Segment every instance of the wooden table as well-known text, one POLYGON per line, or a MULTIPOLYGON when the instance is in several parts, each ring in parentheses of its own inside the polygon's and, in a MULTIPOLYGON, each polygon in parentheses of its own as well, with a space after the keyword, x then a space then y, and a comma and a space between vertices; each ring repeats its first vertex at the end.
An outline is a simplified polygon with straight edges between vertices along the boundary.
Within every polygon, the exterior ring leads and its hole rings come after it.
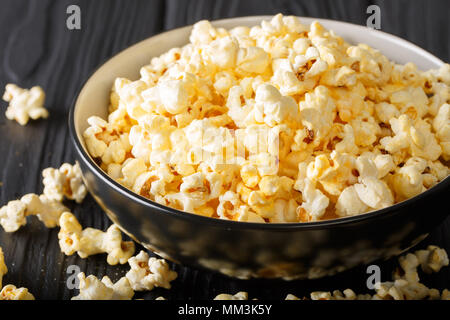
MULTIPOLYGON (((93 70, 109 57, 134 43, 165 30, 191 24, 202 19, 216 19, 239 16, 283 13, 341 20, 366 25, 366 7, 372 3, 380 5, 382 30, 410 40, 446 61, 450 60, 448 9, 449 5, 447 1, 281 1, 244 0, 204 1, 118 1, 106 0, 86 1, 66 0, 50 1, 2 0, 0 14, 0 42, 3 48, 0 52, 0 88, 11 82, 27 88, 36 85, 42 86, 47 94, 46 104, 51 114, 47 120, 32 121, 24 128, 4 117, 5 103, 1 102, 0 123, 0 205, 26 194, 42 192, 41 171, 48 166, 57 167, 64 162, 74 162, 74 153, 68 132, 67 115, 77 91, 93 70), (81 30, 68 30, 66 26, 66 9, 71 3, 81 7, 81 30)), ((66 287, 68 265, 78 265, 87 275, 108 275, 115 281, 126 272, 128 266, 107 266, 105 254, 82 259, 75 255, 67 257, 60 252, 57 238, 58 228, 48 230, 33 216, 26 226, 11 235, 0 229, 0 245, 4 250, 9 271, 3 282, 27 287, 39 299, 68 299, 78 293, 66 287)), ((366 268, 362 267, 330 278, 311 281, 235 280, 213 273, 177 265, 172 265, 179 275, 171 290, 159 289, 135 295, 149 300, 161 295, 169 299, 210 299, 223 292, 248 291, 250 298, 284 299, 287 293, 306 295, 311 291, 352 288, 359 292, 366 291, 366 268)), ((111 222, 89 195, 81 205, 68 203, 84 227, 94 227, 106 230, 111 222)), ((450 250, 450 217, 420 245, 435 244, 450 250)), ((450 267, 436 274, 424 278, 427 285, 438 288, 450 287, 450 267)), ((382 280, 389 280, 395 260, 381 263, 382 280)))

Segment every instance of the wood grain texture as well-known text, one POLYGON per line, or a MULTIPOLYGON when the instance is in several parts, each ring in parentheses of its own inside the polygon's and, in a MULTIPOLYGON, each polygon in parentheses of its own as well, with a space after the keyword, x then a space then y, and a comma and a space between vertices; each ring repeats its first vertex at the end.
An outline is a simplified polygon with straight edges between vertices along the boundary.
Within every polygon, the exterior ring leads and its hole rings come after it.
MULTIPOLYGON (((318 1, 204 0, 182 1, 177 0, 125 1, 102 0, 90 1, 63 0, 51 1, 2 0, 0 14, 0 42, 4 46, 0 53, 0 89, 10 82, 29 88, 34 85, 41 85, 47 93, 46 105, 51 113, 49 119, 32 121, 24 128, 4 117, 5 103, 1 102, 0 123, 0 205, 26 194, 42 192, 41 171, 48 166, 58 167, 62 162, 73 162, 74 154, 68 134, 67 117, 68 111, 79 88, 93 70, 109 57, 134 43, 163 31, 193 23, 202 19, 216 19, 240 16, 283 13, 341 20, 365 25, 367 5, 378 4, 382 11, 382 30, 412 41, 445 61, 450 61, 448 1, 386 1, 328 0, 318 1), (66 7, 71 4, 80 5, 82 15, 82 30, 69 31, 66 27, 66 7)), ((86 274, 107 275, 116 280, 126 272, 127 266, 107 266, 104 254, 80 260, 76 255, 67 257, 60 253, 57 237, 58 229, 48 230, 33 216, 26 226, 15 233, 9 234, 0 229, 0 245, 4 250, 9 271, 3 282, 27 287, 39 299, 68 299, 77 292, 66 288, 67 266, 77 264, 86 274)), ((177 265, 172 265, 179 275, 171 290, 159 289, 135 295, 150 300, 161 295, 169 299, 210 299, 222 292, 234 293, 241 290, 248 291, 251 298, 282 299, 289 293, 304 295, 311 291, 352 288, 364 293, 367 276, 363 267, 330 278, 311 281, 301 281, 233 280, 220 275, 177 265)), ((82 205, 67 204, 79 218, 84 227, 95 227, 105 230, 111 223, 89 195, 82 205)), ((420 245, 435 244, 450 250, 450 217, 420 245)), ((424 278, 428 285, 438 288, 450 287, 450 270, 424 278)), ((381 264, 382 280, 388 280, 395 261, 391 260, 381 264)))

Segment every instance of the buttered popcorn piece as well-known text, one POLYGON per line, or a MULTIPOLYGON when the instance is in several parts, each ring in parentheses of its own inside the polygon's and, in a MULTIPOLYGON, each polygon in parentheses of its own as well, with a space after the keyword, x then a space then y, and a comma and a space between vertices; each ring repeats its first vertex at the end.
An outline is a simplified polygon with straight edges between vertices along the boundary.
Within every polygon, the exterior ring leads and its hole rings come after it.
POLYGON ((29 216, 34 215, 45 224, 46 227, 53 228, 58 225, 60 216, 64 211, 68 211, 68 209, 58 201, 52 200, 45 195, 28 194, 23 196, 20 200, 14 200, 0 208, 0 223, 6 232, 15 232, 22 226, 26 224, 26 217, 29 216))
POLYGON ((93 275, 86 277, 84 273, 82 272, 77 275, 79 282, 79 295, 72 297, 72 300, 131 300, 134 295, 134 292, 127 278, 123 277, 114 284, 108 276, 103 277, 101 281, 93 275))
POLYGON ((74 215, 69 212, 64 212, 59 219, 60 230, 58 235, 61 251, 67 255, 71 255, 76 252, 82 259, 92 255, 103 253, 107 253, 107 261, 109 265, 123 264, 133 255, 135 248, 133 241, 123 241, 121 232, 117 225, 111 225, 106 232, 92 228, 83 229, 74 215))
POLYGON ((127 272, 126 277, 135 291, 142 291, 144 290, 149 291, 156 287, 160 287, 168 289, 171 287, 170 282, 176 279, 177 275, 175 271, 170 270, 168 263, 163 259, 158 259, 154 257, 151 257, 145 252, 141 250, 139 254, 129 259, 128 262, 130 264, 131 270, 127 272))
POLYGON ((27 124, 30 118, 34 120, 41 118, 48 118, 48 110, 44 108, 45 94, 41 87, 36 86, 28 90, 27 89, 23 89, 14 84, 6 84, 5 91, 3 97, 4 102, 5 101, 10 103, 6 111, 6 117, 10 120, 16 120, 19 124, 23 126, 27 124))
POLYGON ((42 173, 44 188, 43 194, 49 199, 58 201, 62 201, 65 197, 71 200, 75 200, 77 203, 81 203, 87 193, 87 190, 82 180, 81 171, 78 163, 72 165, 68 163, 64 163, 59 169, 50 168, 44 169, 42 173))
POLYGON ((16 286, 12 285, 7 285, 3 287, 3 288, 0 292, 0 300, 35 300, 34 296, 29 292, 27 288, 17 288, 16 286))
POLYGON ((254 27, 216 28, 208 21, 200 21, 193 26, 188 44, 168 51, 141 68, 141 78, 134 81, 117 77, 112 89, 108 118, 90 117, 84 136, 87 148, 91 155, 109 175, 126 187, 152 201, 191 213, 222 219, 261 223, 304 222, 356 215, 383 208, 415 196, 442 181, 450 172, 446 162, 450 157, 449 116, 449 77, 450 67, 446 64, 439 69, 422 72, 412 62, 402 66, 391 61, 379 51, 364 44, 350 44, 317 21, 305 26, 297 17, 278 15, 254 27))

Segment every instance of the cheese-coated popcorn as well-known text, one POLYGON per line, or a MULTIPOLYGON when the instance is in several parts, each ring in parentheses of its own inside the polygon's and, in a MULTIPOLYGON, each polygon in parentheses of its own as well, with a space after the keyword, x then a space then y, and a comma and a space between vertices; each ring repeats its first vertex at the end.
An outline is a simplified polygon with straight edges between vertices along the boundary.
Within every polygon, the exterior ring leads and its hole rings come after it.
POLYGON ((37 86, 33 87, 29 90, 21 88, 14 84, 7 84, 3 96, 3 100, 10 103, 5 114, 9 120, 16 120, 19 124, 23 126, 27 124, 30 118, 34 120, 41 118, 47 118, 49 114, 46 108, 44 108, 45 94, 41 87, 37 86))
POLYGON ((209 21, 200 21, 193 26, 187 45, 167 51, 140 69, 140 79, 117 78, 112 88, 107 122, 95 116, 88 119, 89 126, 84 133, 85 143, 90 154, 111 177, 134 192, 151 200, 184 211, 214 218, 261 223, 304 222, 351 216, 386 207, 414 196, 436 185, 450 174, 446 160, 450 159, 449 115, 449 64, 435 70, 421 71, 412 63, 401 65, 389 60, 382 52, 365 44, 352 44, 317 22, 304 26, 297 17, 278 15, 254 27, 240 26, 229 30, 214 27, 209 21))
POLYGON ((49 199, 58 201, 62 201, 66 197, 67 199, 74 200, 78 203, 81 203, 87 193, 87 190, 82 180, 81 170, 77 162, 73 165, 65 163, 58 169, 50 168, 44 169, 42 173, 44 188, 43 194, 49 199))
POLYGON ((29 292, 27 288, 17 288, 16 286, 12 285, 7 285, 3 287, 3 288, 0 292, 0 300, 35 300, 34 296, 29 292))
POLYGON ((140 251, 138 255, 132 257, 127 261, 130 265, 131 269, 127 272, 126 277, 129 281, 134 291, 149 291, 156 287, 162 287, 168 289, 171 287, 170 282, 177 278, 177 272, 170 270, 169 266, 164 259, 158 259, 154 257, 150 257, 146 252, 140 251))
POLYGON ((35 215, 38 219, 42 221, 46 227, 53 228, 58 225, 61 214, 68 209, 58 201, 49 199, 46 195, 26 194, 19 200, 14 200, 0 208, 0 223, 6 232, 15 232, 22 226, 26 224, 26 216, 35 215))
POLYGON ((133 241, 123 241, 120 229, 115 225, 111 225, 106 232, 97 229, 89 228, 83 229, 74 215, 69 212, 64 212, 61 216, 59 222, 61 228, 58 235, 61 251, 67 255, 71 255, 76 252, 82 258, 101 253, 108 253, 107 262, 111 265, 122 264, 126 263, 133 254, 135 249, 133 241))
POLYGON ((101 281, 93 275, 87 276, 82 272, 77 275, 79 282, 79 295, 72 297, 72 300, 131 300, 134 295, 134 292, 127 278, 123 277, 114 284, 108 276, 103 277, 101 281))

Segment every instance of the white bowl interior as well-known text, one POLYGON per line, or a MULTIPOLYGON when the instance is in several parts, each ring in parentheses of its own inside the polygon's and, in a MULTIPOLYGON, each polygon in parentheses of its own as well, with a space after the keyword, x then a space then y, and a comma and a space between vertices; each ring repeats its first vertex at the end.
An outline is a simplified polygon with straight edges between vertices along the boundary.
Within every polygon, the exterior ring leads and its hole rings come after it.
MULTIPOLYGON (((82 133, 88 126, 86 119, 94 115, 106 119, 110 91, 115 78, 124 77, 134 80, 139 79, 139 71, 142 66, 149 64, 152 57, 158 56, 174 47, 180 47, 188 43, 192 26, 188 26, 157 35, 142 41, 121 52, 109 60, 96 71, 85 84, 77 99, 74 114, 75 128, 79 139, 85 148, 84 139, 82 139, 82 133)), ((338 21, 305 17, 299 17, 302 23, 309 24, 313 21, 318 21, 352 44, 365 43, 379 50, 390 59, 398 63, 414 62, 422 71, 438 67, 444 63, 438 58, 415 45, 407 41, 392 35, 366 27, 338 21)), ((252 26, 260 24, 262 20, 269 20, 272 16, 254 16, 212 21, 213 26, 229 29, 238 26, 252 26)))

